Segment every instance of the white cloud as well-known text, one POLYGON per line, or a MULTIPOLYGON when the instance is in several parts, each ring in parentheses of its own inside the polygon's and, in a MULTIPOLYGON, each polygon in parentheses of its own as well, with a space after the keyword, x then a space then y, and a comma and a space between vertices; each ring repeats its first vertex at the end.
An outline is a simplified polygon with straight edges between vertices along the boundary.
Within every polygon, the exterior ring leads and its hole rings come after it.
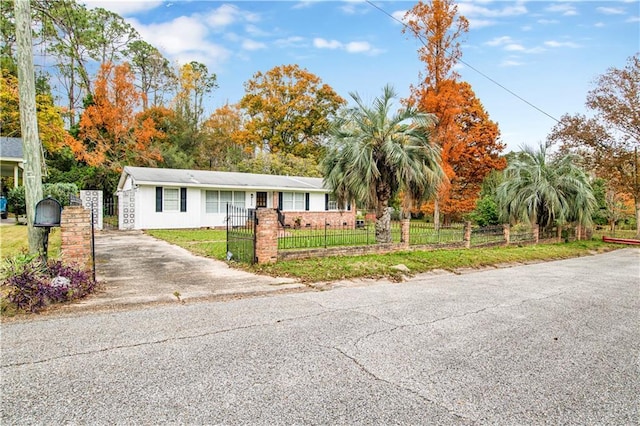
POLYGON ((336 40, 328 40, 321 38, 314 38, 313 43, 314 47, 321 49, 339 49, 343 47, 342 43, 336 40))
POLYGON ((313 41, 313 46, 319 49, 343 50, 349 53, 366 53, 374 55, 382 52, 381 50, 373 47, 369 42, 363 41, 357 41, 353 42, 343 43, 337 40, 327 40, 323 38, 315 38, 313 41))
POLYGON ((80 3, 85 4, 90 9, 99 7, 113 12, 124 17, 129 15, 154 9, 162 5, 162 0, 137 0, 133 1, 127 0, 81 0, 80 3))
POLYGON ((554 4, 544 9, 549 12, 556 12, 560 13, 564 16, 574 16, 579 14, 573 4, 565 3, 561 3, 559 4, 554 4))
POLYGON ((391 15, 395 20, 399 21, 404 22, 404 17, 407 11, 408 10, 398 10, 393 12, 392 11, 391 15))
POLYGON ((469 18, 468 20, 470 29, 478 29, 493 26, 497 24, 498 23, 494 20, 482 19, 469 18))
POLYGON ((513 39, 509 36, 502 36, 500 37, 496 37, 484 43, 485 44, 491 46, 498 46, 513 43, 513 39))
POLYGON ((492 8, 480 6, 476 3, 464 2, 457 4, 459 13, 467 18, 476 16, 493 18, 515 16, 522 15, 527 13, 527 9, 523 1, 519 1, 514 4, 508 3, 501 3, 500 7, 492 8))
POLYGON ((597 7, 596 10, 601 13, 603 14, 610 15, 618 15, 625 14, 625 10, 621 8, 609 7, 597 7))
POLYGON ((597 28, 601 28, 605 27, 605 24, 601 22, 597 22, 597 23, 593 25, 597 28))
POLYGON ((544 45, 552 48, 567 47, 572 48, 577 48, 581 47, 581 46, 573 42, 565 41, 567 42, 560 42, 553 40, 549 40, 551 41, 546 41, 545 40, 544 45))
POLYGON ((352 53, 370 52, 372 49, 371 45, 367 42, 351 42, 346 44, 345 49, 347 52, 352 53))
POLYGON ((513 59, 504 59, 500 64, 501 67, 513 67, 520 66, 524 65, 524 63, 513 59))
POLYGON ((260 21, 260 16, 255 13, 244 11, 233 5, 224 4, 205 15, 205 19, 208 24, 216 30, 221 30, 229 26, 239 22, 245 22, 254 23, 260 21))
POLYGON ((209 33, 207 26, 199 18, 182 16, 170 21, 162 23, 145 25, 134 19, 127 20, 140 34, 143 39, 157 48, 170 59, 183 63, 196 60, 209 65, 224 63, 230 58, 231 52, 222 46, 210 42, 206 39, 209 33), (196 58, 204 58, 204 61, 196 58))
POLYGON ((633 16, 635 17, 631 17, 625 21, 631 23, 640 22, 640 16, 633 16))
POLYGON ((340 8, 344 13, 350 15, 357 14, 361 14, 368 13, 370 6, 363 0, 345 0, 340 8))
POLYGON ((539 24, 546 25, 558 24, 560 22, 557 20, 544 19, 540 19, 537 21, 539 24))
POLYGON ((508 51, 524 51, 526 50, 525 47, 519 44, 515 43, 513 43, 505 45, 504 49, 508 51))
POLYGON ((241 44, 241 45, 244 50, 253 51, 264 49, 267 47, 265 43, 254 41, 255 40, 245 39, 241 44))
POLYGON ((303 37, 297 36, 293 36, 291 37, 278 39, 274 42, 276 46, 281 47, 304 47, 307 45, 306 41, 303 37))

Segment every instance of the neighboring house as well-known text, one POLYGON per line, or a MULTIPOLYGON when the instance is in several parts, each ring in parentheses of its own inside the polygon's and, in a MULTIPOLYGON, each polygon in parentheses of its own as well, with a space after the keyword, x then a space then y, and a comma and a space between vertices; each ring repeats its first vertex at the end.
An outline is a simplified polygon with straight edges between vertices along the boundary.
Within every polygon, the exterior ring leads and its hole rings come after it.
POLYGON ((355 226, 355 208, 348 207, 346 211, 338 211, 336 202, 331 199, 329 192, 323 185, 323 179, 317 178, 214 171, 167 169, 136 167, 125 167, 118 183, 119 229, 166 229, 179 228, 226 227, 227 204, 247 209, 272 208, 280 210, 284 215, 284 225, 288 227, 308 227, 328 224, 332 226, 355 226))
MULTIPOLYGON (((0 170, 3 183, 7 177, 13 178, 13 186, 16 187, 22 183, 23 169, 24 169, 22 139, 13 137, 8 137, 0 136, 0 170)), ((8 190, 3 185, 2 191, 8 190)))

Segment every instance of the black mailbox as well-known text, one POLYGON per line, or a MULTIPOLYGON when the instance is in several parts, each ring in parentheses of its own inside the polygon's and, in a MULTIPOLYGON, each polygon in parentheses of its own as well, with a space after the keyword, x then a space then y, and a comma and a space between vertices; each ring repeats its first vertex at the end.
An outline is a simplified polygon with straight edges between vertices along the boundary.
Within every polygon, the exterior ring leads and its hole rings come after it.
POLYGON ((60 226, 62 206, 56 199, 49 197, 41 200, 36 204, 34 226, 37 227, 43 227, 47 228, 60 226))

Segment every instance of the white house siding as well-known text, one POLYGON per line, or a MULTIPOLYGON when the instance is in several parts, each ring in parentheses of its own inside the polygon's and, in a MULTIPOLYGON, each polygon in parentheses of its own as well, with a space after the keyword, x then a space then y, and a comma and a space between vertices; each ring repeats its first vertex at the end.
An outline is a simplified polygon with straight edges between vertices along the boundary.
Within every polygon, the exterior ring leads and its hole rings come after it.
MULTIPOLYGON (((198 228, 207 225, 202 225, 200 212, 202 207, 201 203, 200 190, 192 188, 187 188, 187 212, 173 211, 155 212, 156 194, 156 186, 139 186, 136 192, 136 229, 167 229, 190 228, 198 228)), ((169 185, 162 188, 181 188, 177 186, 169 185)))

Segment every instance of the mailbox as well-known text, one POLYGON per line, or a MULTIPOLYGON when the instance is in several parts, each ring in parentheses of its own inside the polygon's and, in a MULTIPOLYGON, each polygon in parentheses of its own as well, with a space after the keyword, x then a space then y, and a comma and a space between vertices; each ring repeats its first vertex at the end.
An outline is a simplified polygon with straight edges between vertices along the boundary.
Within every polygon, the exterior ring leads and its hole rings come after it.
POLYGON ((62 208, 60 203, 55 199, 51 197, 46 198, 41 200, 36 204, 34 226, 37 227, 43 227, 47 228, 60 226, 62 208))

